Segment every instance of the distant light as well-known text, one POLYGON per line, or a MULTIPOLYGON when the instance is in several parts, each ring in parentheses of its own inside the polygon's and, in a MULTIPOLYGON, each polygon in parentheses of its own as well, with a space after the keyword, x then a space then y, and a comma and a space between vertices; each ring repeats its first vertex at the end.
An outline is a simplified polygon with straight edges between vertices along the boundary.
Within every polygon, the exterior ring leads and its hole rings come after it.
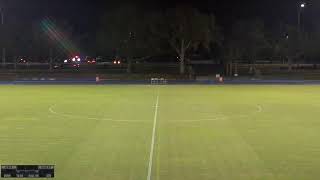
POLYGON ((115 61, 112 63, 117 64, 117 61, 115 61))
POLYGON ((75 62, 76 60, 77 59, 73 58, 72 61, 75 62))
POLYGON ((68 61, 69 60, 64 60, 64 63, 67 63, 68 61))
POLYGON ((306 3, 303 3, 300 5, 302 9, 303 8, 306 6, 306 3))
POLYGON ((82 60, 79 58, 77 58, 77 61, 80 62, 82 60))
POLYGON ((121 64, 121 61, 118 61, 118 64, 121 64))

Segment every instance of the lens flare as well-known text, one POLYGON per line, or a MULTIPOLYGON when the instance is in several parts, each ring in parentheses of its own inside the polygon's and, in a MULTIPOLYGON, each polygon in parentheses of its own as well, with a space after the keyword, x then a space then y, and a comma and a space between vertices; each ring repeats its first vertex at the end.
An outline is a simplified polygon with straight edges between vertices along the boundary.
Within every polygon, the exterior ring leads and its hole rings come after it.
POLYGON ((48 18, 46 18, 41 21, 41 27, 42 29, 52 42, 61 50, 68 54, 68 56, 72 57, 77 54, 79 54, 79 50, 78 49, 67 36, 63 31, 61 31, 53 21, 48 18))

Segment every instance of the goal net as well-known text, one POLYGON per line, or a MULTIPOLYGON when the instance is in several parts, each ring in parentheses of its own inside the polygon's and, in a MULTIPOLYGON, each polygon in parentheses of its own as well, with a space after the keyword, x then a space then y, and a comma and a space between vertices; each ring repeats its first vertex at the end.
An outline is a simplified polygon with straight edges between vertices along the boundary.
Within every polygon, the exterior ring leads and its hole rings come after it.
POLYGON ((151 78, 151 84, 154 85, 163 85, 168 83, 167 79, 163 78, 151 78))

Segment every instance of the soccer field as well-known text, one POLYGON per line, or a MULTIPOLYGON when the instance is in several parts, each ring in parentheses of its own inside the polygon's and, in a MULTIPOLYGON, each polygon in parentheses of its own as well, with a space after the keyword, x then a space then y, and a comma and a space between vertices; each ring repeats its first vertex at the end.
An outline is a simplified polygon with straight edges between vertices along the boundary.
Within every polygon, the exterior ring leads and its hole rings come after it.
POLYGON ((320 178, 320 86, 260 86, 249 85, 245 86, 0 86, 0 164, 55 164, 55 179, 60 180, 224 180, 312 180, 320 178))

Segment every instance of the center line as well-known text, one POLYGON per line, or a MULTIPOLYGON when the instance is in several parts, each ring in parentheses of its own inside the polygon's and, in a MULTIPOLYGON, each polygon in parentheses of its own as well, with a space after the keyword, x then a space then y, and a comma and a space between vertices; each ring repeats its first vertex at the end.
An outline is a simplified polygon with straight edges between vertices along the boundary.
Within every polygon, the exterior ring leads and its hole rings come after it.
POLYGON ((148 173, 147 180, 151 180, 152 171, 153 159, 154 148, 155 142, 156 132, 157 120, 159 104, 159 93, 158 91, 157 98, 155 107, 154 120, 153 127, 152 138, 150 150, 149 162, 148 169, 148 173))

